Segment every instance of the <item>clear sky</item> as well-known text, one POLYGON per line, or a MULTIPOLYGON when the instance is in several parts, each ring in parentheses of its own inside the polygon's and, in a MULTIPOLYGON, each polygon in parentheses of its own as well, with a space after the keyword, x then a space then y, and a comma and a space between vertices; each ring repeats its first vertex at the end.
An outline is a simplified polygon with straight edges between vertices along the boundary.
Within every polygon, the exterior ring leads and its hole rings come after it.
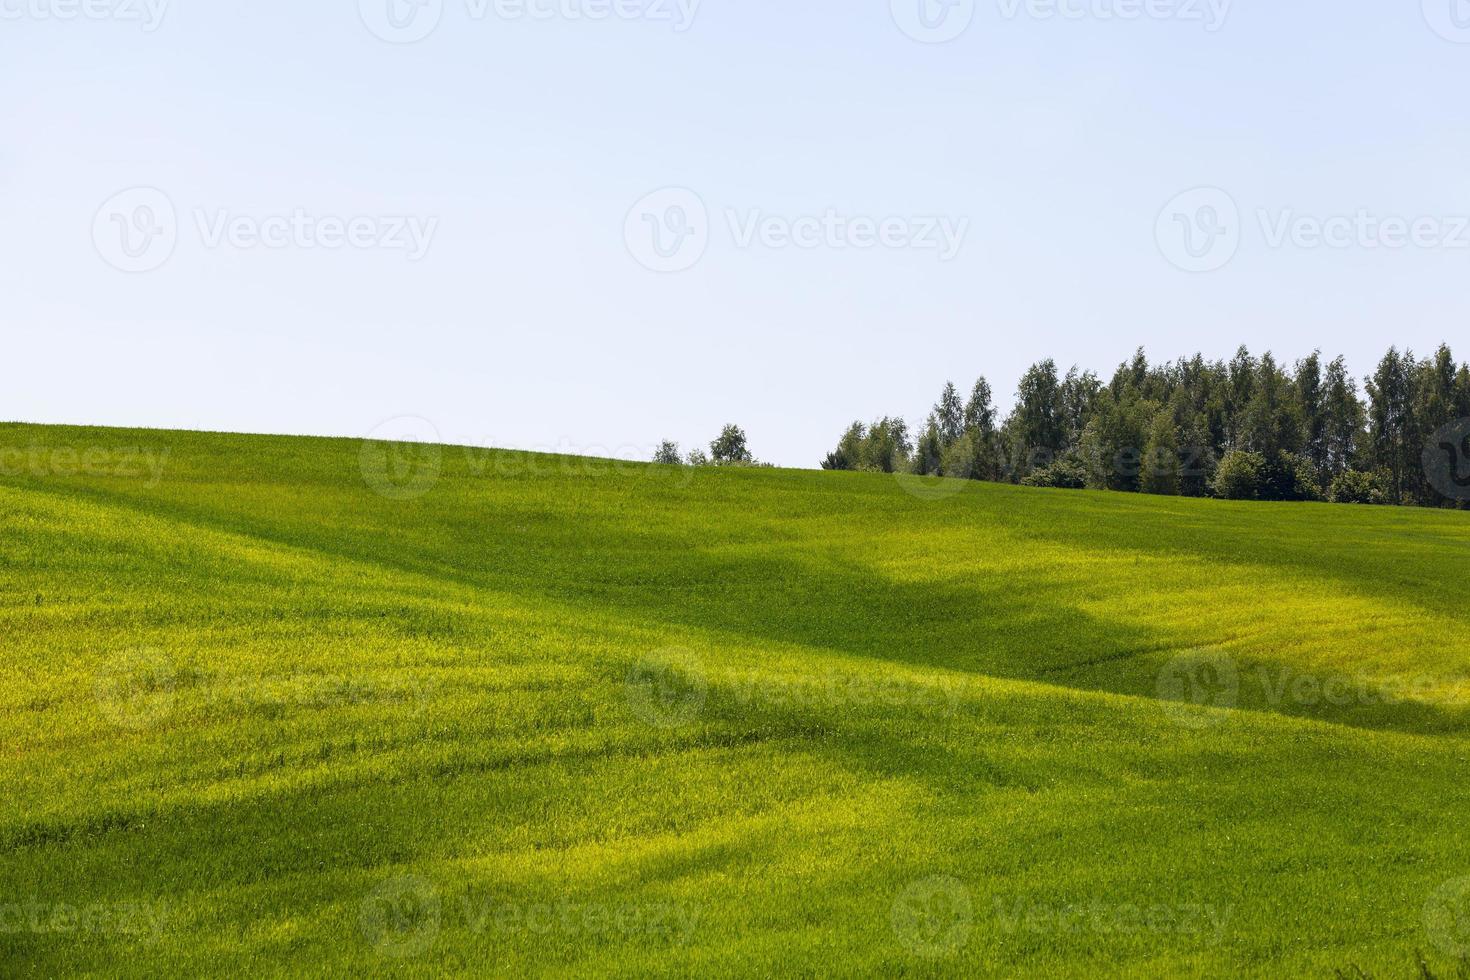
POLYGON ((1448 0, 576 0, 0 0, 0 287, 8 364, 0 416, 21 420, 363 436, 400 415, 425 418, 446 442, 646 455, 661 438, 705 444, 727 420, 743 423, 760 458, 814 467, 851 420, 895 413, 919 421, 947 378, 966 388, 983 372, 1006 404, 1025 365, 1047 355, 1107 374, 1139 344, 1161 359, 1197 351, 1225 357, 1241 342, 1290 360, 1316 349, 1345 354, 1360 377, 1390 343, 1426 351, 1444 338, 1470 354, 1470 62, 1470 3, 1448 0))

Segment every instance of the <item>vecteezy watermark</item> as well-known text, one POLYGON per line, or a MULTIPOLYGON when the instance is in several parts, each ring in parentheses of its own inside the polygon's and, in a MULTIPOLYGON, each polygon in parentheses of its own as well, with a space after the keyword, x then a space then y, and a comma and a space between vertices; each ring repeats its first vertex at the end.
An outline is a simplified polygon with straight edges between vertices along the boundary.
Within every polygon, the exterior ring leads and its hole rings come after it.
POLYGON ((1461 250, 1470 249, 1470 216, 1429 216, 1407 217, 1378 215, 1361 208, 1352 214, 1321 216, 1301 214, 1290 208, 1273 211, 1262 208, 1256 212, 1267 247, 1278 250, 1289 245, 1301 249, 1380 249, 1461 250))
POLYGON ((367 486, 382 497, 399 502, 414 500, 427 494, 439 481, 443 464, 443 452, 438 431, 428 420, 412 416, 402 416, 382 423, 364 438, 359 455, 360 470, 367 486))
POLYGON ((409 958, 422 954, 432 946, 440 931, 442 915, 442 903, 438 888, 431 882, 416 876, 402 876, 387 881, 378 887, 362 902, 359 913, 359 926, 364 939, 380 954, 394 958, 409 958))
POLYGON ((908 494, 922 501, 935 502, 954 497, 969 488, 972 482, 968 480, 938 475, 921 475, 901 468, 894 471, 894 478, 898 485, 908 494))
MULTIPOLYGON (((1025 18, 1040 21, 1062 20, 1071 21, 1091 20, 1104 22, 1149 20, 1199 23, 1211 34, 1225 26, 1233 0, 996 0, 1000 17, 1009 21, 1025 18)), ((970 28, 975 18, 977 0, 890 0, 890 9, 894 21, 904 34, 920 43, 939 44, 955 40, 970 28)))
POLYGON ((1181 724, 1198 729, 1222 724, 1231 710, 1246 702, 1274 709, 1366 708, 1409 702, 1464 705, 1470 702, 1470 678, 1459 676, 1414 676, 1378 677, 1340 673, 1310 674, 1285 666, 1256 665, 1243 668, 1235 659, 1219 651, 1197 650, 1180 655, 1164 666, 1157 678, 1158 698, 1176 707, 1171 711, 1181 724))
POLYGON ((963 882, 949 876, 937 876, 910 883, 897 897, 890 908, 890 923, 895 936, 902 947, 913 955, 928 959, 938 959, 956 955, 968 942, 973 928, 974 912, 971 892, 963 882))
POLYGON ((958 712, 968 690, 963 682, 946 678, 911 678, 857 674, 835 671, 783 675, 764 671, 711 672, 698 654, 686 648, 670 647, 643 658, 631 668, 625 680, 626 699, 634 715, 653 727, 674 728, 692 724, 714 703, 741 711, 796 708, 806 712, 853 708, 906 709, 952 716, 958 712))
POLYGON ((1218 651, 1206 650, 1192 650, 1175 657, 1161 670, 1157 678, 1156 691, 1159 699, 1171 707, 1170 714, 1183 726, 1200 729, 1222 724, 1230 709, 1235 708, 1239 700, 1240 681, 1238 669, 1234 660, 1218 651))
MULTIPOLYGON (((970 218, 936 215, 876 217, 845 213, 830 207, 819 214, 797 215, 772 215, 758 208, 725 208, 722 216, 732 245, 738 249, 794 250, 850 250, 933 251, 941 262, 950 262, 959 255, 970 227, 970 218)), ((704 199, 688 188, 664 188, 643 197, 630 210, 623 221, 626 246, 635 260, 649 270, 664 273, 685 271, 701 261, 710 243, 714 228, 704 199)))
POLYGON ((1009 21, 1024 17, 1037 20, 1100 21, 1175 21, 1201 24, 1206 32, 1218 32, 1225 25, 1233 0, 998 0, 1002 16, 1009 21))
POLYGON ((954 40, 967 31, 973 21, 976 10, 976 0, 889 0, 893 19, 901 31, 914 40, 929 44, 938 44, 954 40))
POLYGON ((610 903, 571 900, 533 901, 508 900, 472 891, 446 902, 437 884, 415 875, 394 878, 377 887, 362 903, 359 915, 360 932, 369 945, 384 956, 407 960, 431 950, 447 925, 478 937, 485 935, 583 938, 591 942, 611 938, 654 940, 670 944, 686 944, 694 938, 703 915, 697 907, 676 902, 610 903))
POLYGON ((709 215, 703 200, 698 194, 686 188, 666 188, 647 195, 635 204, 626 215, 624 229, 625 243, 635 259, 648 270, 664 273, 681 272, 693 267, 705 254, 711 237, 709 215))
POLYGON ((0 935, 15 935, 25 933, 40 936, 128 937, 152 943, 164 938, 171 913, 166 905, 149 901, 93 902, 82 904, 42 901, 34 898, 23 902, 0 901, 0 935))
POLYGON ((1470 502, 1470 418, 1464 418, 1441 427, 1427 441, 1422 457, 1426 478, 1432 487, 1447 499, 1470 502))
POLYGON ((32 445, 27 447, 15 446, 0 447, 0 476, 24 476, 70 478, 79 476, 136 480, 145 480, 148 487, 157 487, 163 476, 171 450, 145 447, 56 447, 32 445))
MULTIPOLYGON (((439 218, 410 215, 345 215, 315 214, 301 207, 277 214, 241 214, 228 208, 193 208, 193 227, 201 247, 213 250, 339 250, 402 252, 410 262, 420 261, 428 254, 438 229, 439 218)), ((92 234, 97 253, 111 266, 127 273, 156 271, 174 255, 180 236, 179 216, 171 197, 155 187, 138 187, 122 191, 105 201, 94 216, 92 234)))
POLYGON ((40 22, 107 21, 139 25, 144 32, 151 33, 160 27, 167 13, 171 0, 0 0, 0 21, 14 21, 31 20, 40 22))
MULTIPOLYGON (((1470 249, 1470 215, 1404 216, 1377 213, 1364 207, 1349 213, 1325 215, 1308 214, 1289 208, 1255 208, 1254 216, 1262 244, 1266 249, 1399 251, 1410 249, 1425 251, 1462 251, 1470 249)), ((1160 251, 1170 263, 1187 272, 1212 272, 1227 266, 1242 246, 1246 224, 1232 195, 1217 187, 1202 187, 1178 195, 1167 204, 1156 220, 1155 237, 1160 251)))
POLYGON ((1426 22, 1435 33, 1446 40, 1461 44, 1470 44, 1470 0, 1421 0, 1423 13, 1426 22))
POLYGON ((154 648, 136 648, 123 651, 109 659, 97 673, 94 680, 96 699, 103 715, 118 727, 133 731, 142 731, 159 725, 171 714, 175 706, 178 679, 177 664, 161 650, 154 648))
POLYGON ((1210 272, 1224 267, 1234 258, 1240 246, 1242 230, 1238 206, 1228 193, 1216 187, 1199 187, 1179 194, 1167 203, 1156 219, 1155 240, 1163 256, 1175 266, 1187 272, 1210 272))
POLYGON ((1434 892, 1426 902, 1423 912, 1423 921, 1431 944, 1442 954, 1457 959, 1470 958, 1470 877, 1463 877, 1446 883, 1434 892))
POLYGON ((642 721, 654 727, 668 729, 682 727, 694 723, 703 710, 709 693, 709 681, 702 659, 688 648, 668 647, 640 659, 629 671, 624 686, 626 700, 633 714, 642 721))
POLYGON ((101 205, 94 217, 92 233, 94 245, 102 259, 121 271, 132 273, 148 272, 161 267, 173 255, 178 239, 177 215, 172 200, 163 191, 149 187, 136 187, 119 192, 101 205))
POLYGON ((211 249, 230 248, 238 250, 261 248, 276 250, 290 249, 335 251, 345 248, 361 251, 402 251, 410 262, 420 261, 427 255, 438 228, 439 218, 409 215, 353 216, 315 215, 298 206, 288 214, 260 215, 237 214, 227 209, 197 209, 193 212, 197 230, 205 247, 211 249))
POLYGON ((606 446, 577 444, 564 439, 555 444, 534 445, 519 449, 495 448, 489 438, 476 445, 450 447, 441 445, 441 436, 431 421, 415 416, 403 416, 378 425, 361 443, 358 464, 367 487, 389 500, 410 501, 426 495, 440 483, 447 460, 463 457, 464 475, 474 479, 511 479, 561 477, 576 479, 597 479, 611 477, 636 477, 674 487, 688 487, 695 478, 695 467, 686 465, 655 465, 647 462, 653 450, 647 445, 606 446))
POLYGON ((1146 934, 1200 937, 1208 944, 1217 945, 1225 940, 1233 906, 1218 906, 1206 903, 1120 903, 1097 900, 1073 904, 1041 904, 995 897, 992 904, 992 914, 1000 931, 1010 935, 1022 933, 1050 936, 1081 935, 1131 935, 1146 934))
POLYGON ((181 692, 187 692, 189 707, 195 711, 217 712, 231 716, 244 711, 263 711, 275 714, 288 709, 315 711, 371 705, 397 706, 415 713, 425 710, 440 688, 435 679, 416 676, 379 680, 355 676, 303 673, 207 677, 154 647, 124 651, 108 660, 94 677, 95 693, 102 715, 120 728, 138 732, 162 725, 179 708, 181 692))
MULTIPOLYGON (((692 27, 702 0, 463 0, 450 6, 452 10, 463 7, 462 14, 468 22, 477 23, 492 19, 505 22, 530 21, 538 22, 555 21, 568 23, 618 21, 640 21, 671 26, 676 33, 686 32, 692 27)), ((374 36, 391 44, 409 44, 424 40, 436 31, 445 18, 446 0, 359 0, 359 12, 363 23, 374 36)))

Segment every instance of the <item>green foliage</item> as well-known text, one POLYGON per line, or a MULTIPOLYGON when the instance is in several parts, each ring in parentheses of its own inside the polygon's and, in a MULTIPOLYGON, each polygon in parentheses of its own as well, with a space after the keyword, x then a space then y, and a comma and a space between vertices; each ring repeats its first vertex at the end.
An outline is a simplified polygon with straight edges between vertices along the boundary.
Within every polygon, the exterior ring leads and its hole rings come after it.
POLYGON ((1212 487, 1215 496, 1228 500, 1259 500, 1265 480, 1266 460, 1261 453, 1238 450, 1226 454, 1219 464, 1212 487))
POLYGON ((681 451, 677 443, 665 440, 660 445, 655 452, 653 459, 653 463, 664 465, 678 465, 682 463, 681 451))
POLYGON ((1379 474, 1366 473, 1359 471, 1347 470, 1335 477, 1330 487, 1329 500, 1334 503, 1352 504, 1380 505, 1387 502, 1388 497, 1383 488, 1383 482, 1379 474))
POLYGON ((841 439, 838 446, 823 463, 823 468, 829 470, 896 472, 905 470, 913 450, 909 443, 908 426, 901 418, 882 418, 869 426, 855 421, 841 439))
POLYGON ((945 446, 939 423, 935 416, 931 415, 916 444, 911 464, 912 473, 922 476, 938 476, 943 475, 942 463, 945 451, 945 446))
MULTIPOLYGON (((1015 405, 1000 427, 989 383, 981 377, 963 407, 954 384, 947 384, 921 432, 916 455, 902 454, 908 469, 922 474, 1032 484, 1029 476, 1070 455, 1082 461, 1089 489, 1202 497, 1214 493, 1221 460, 1236 452, 1254 453, 1260 467, 1238 458, 1223 479, 1230 492, 1268 500, 1321 500, 1343 473, 1381 471, 1385 502, 1470 508, 1470 500, 1447 499, 1425 471, 1423 451, 1442 428, 1470 415, 1470 365, 1458 365, 1448 347, 1441 345, 1432 357, 1421 361, 1392 348, 1366 383, 1367 404, 1341 356, 1325 364, 1319 351, 1284 369, 1269 351, 1257 358, 1242 346, 1230 361, 1206 361, 1200 353, 1171 363, 1151 364, 1142 349, 1116 368, 1109 384, 1073 366, 1062 379, 1051 358, 1030 366, 1018 383, 1015 405)), ((861 470, 860 432, 849 432, 824 467, 861 470)))
POLYGON ((1155 416, 1149 431, 1142 458, 1142 468, 1140 480, 1140 491, 1151 494, 1175 496, 1180 494, 1180 452, 1178 435, 1172 410, 1162 408, 1155 416))
POLYGON ((1088 482, 1088 473, 1086 465, 1079 457, 1069 454, 1049 464, 1033 470, 1023 481, 1023 485, 1030 487, 1077 490, 1084 489, 1088 482))
POLYGON ((721 433, 710 445, 710 459, 714 465, 749 465, 755 462, 754 458, 749 449, 745 432, 739 426, 731 424, 724 427, 721 433))

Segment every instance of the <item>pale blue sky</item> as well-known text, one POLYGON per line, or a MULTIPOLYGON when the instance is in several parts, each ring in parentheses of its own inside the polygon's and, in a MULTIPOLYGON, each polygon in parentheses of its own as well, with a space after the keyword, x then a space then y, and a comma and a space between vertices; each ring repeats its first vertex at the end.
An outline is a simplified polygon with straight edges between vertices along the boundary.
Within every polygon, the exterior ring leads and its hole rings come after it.
MULTIPOLYGON (((1155 16, 1105 17, 1117 0, 1065 0, 1069 15, 1046 17, 1046 0, 978 0, 966 30, 943 45, 911 39, 920 0, 702 0, 687 27, 651 17, 572 20, 579 0, 532 0, 544 20, 468 0, 426 0, 438 27, 415 44, 384 42, 387 0, 259 1, 90 0, 92 15, 59 19, 82 0, 0 0, 0 228, 0 283, 10 364, 0 415, 24 420, 363 436, 394 416, 422 416, 448 441, 580 451, 650 451, 660 438, 706 443, 726 420, 742 422, 762 459, 813 467, 852 419, 896 412, 918 421, 948 377, 965 387, 984 372, 1006 403, 1024 366, 1047 355, 1106 373, 1140 343, 1160 358, 1195 352, 1226 357, 1240 342, 1293 359, 1317 347, 1346 354, 1360 376, 1391 342, 1426 350, 1444 338, 1470 351, 1470 236, 1455 219, 1470 212, 1470 42, 1470 7, 1457 0, 1326 2, 1150 0, 1155 16), (909 247, 774 247, 785 227, 829 212, 860 224, 898 217, 912 237, 937 217, 965 230, 956 255, 909 247), (681 271, 650 272, 637 202, 665 187, 693 190, 708 216, 699 260, 681 271), (175 214, 172 252, 142 254, 147 271, 119 271, 121 232, 153 198, 115 195, 138 187, 161 190, 175 214), (1314 246, 1310 223, 1364 212, 1369 220, 1433 218, 1416 246, 1367 248, 1356 229, 1345 248, 1314 246), (1240 217, 1197 273, 1167 229, 1204 223, 1220 192, 1188 198, 1182 217, 1166 204, 1197 187, 1222 189, 1240 217), (361 247, 329 248, 264 219, 299 214, 312 220, 366 218, 361 247), (405 217, 430 234, 422 258, 389 246, 405 217), (778 218, 771 235, 740 241, 752 217, 778 218), (1273 230, 1304 217, 1309 223, 1273 248, 1273 230), (252 244, 261 230, 288 235, 277 249, 252 244)), ((683 17, 675 0, 617 0, 626 12, 683 17)), ((971 12, 933 2, 930 21, 943 29, 971 12)))

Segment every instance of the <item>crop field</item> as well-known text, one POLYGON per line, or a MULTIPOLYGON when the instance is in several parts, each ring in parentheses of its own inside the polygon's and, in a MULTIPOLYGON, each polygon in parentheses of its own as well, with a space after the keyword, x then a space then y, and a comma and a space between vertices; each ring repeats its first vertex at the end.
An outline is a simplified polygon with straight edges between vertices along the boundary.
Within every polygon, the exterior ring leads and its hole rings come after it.
POLYGON ((1307 504, 1240 503, 1050 490, 867 474, 675 467, 361 441, 0 425, 0 975, 357 975, 1322 976, 1457 976, 1470 945, 1470 513, 1307 504))

